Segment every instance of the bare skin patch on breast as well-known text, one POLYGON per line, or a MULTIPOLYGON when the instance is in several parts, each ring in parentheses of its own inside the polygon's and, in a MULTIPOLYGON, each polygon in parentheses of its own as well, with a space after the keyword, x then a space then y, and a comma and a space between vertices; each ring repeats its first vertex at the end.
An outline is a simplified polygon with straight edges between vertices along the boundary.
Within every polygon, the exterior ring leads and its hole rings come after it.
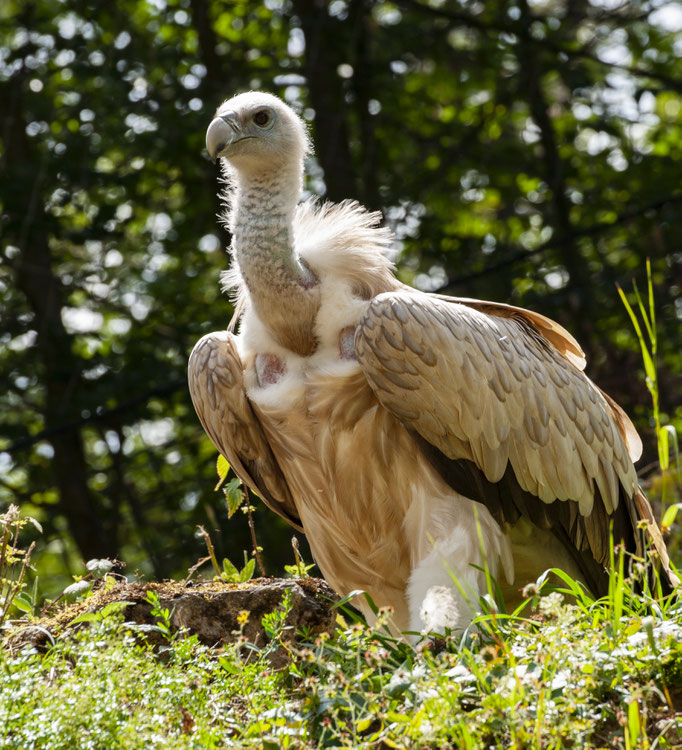
POLYGON ((276 384, 286 374, 286 366, 283 360, 279 357, 273 354, 265 353, 261 353, 256 356, 255 364, 257 377, 259 386, 263 387, 276 384))
POLYGON ((355 328, 352 326, 348 326, 340 331, 339 336, 339 352, 341 359, 350 360, 356 360, 354 341, 355 335, 355 328))

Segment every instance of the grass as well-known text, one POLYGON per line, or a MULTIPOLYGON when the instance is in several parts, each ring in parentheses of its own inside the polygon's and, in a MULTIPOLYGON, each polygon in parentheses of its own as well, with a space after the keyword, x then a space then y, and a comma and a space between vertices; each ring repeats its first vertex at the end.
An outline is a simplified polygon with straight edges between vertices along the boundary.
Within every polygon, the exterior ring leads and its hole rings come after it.
POLYGON ((682 504, 678 502, 682 476, 682 470, 677 433, 673 425, 663 423, 660 407, 660 398, 658 374, 658 335, 656 325, 653 282, 650 259, 647 259, 646 267, 647 281, 647 297, 646 304, 636 283, 633 279, 633 293, 635 304, 631 304, 621 287, 617 286, 618 293, 631 321, 640 348, 645 375, 645 382, 652 399, 652 414, 657 444, 659 471, 656 490, 661 506, 661 526, 664 531, 672 525, 682 504))
POLYGON ((377 626, 369 627, 349 610, 340 611, 334 635, 292 645, 284 624, 287 602, 264 619, 270 643, 262 649, 241 641, 214 650, 200 644, 194 636, 168 628, 169 613, 156 606, 157 632, 165 636, 163 648, 153 648, 140 628, 124 622, 119 608, 112 607, 57 638, 44 654, 29 646, 18 652, 0 651, 0 748, 37 748, 300 748, 337 747, 360 748, 667 748, 679 746, 682 721, 682 605, 678 600, 657 601, 639 592, 616 554, 611 593, 597 602, 563 572, 561 590, 550 590, 544 580, 526 588, 526 609, 512 617, 501 611, 479 617, 474 630, 414 648, 391 637, 383 626, 389 614, 384 612, 377 626), (283 643, 290 656, 287 669, 272 669, 269 652, 283 643))

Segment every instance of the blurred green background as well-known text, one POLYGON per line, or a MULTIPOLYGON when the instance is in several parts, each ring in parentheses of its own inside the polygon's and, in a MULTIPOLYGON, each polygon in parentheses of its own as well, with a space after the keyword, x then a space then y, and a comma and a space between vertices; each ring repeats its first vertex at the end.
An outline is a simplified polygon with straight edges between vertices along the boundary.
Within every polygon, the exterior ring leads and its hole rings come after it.
MULTIPOLYGON (((228 522, 223 497, 214 493, 216 453, 194 415, 184 378, 188 353, 201 334, 225 327, 233 310, 218 286, 229 238, 216 221, 218 173, 204 151, 204 133, 218 103, 240 91, 263 88, 285 97, 309 123, 317 155, 310 162, 306 191, 334 200, 352 197, 382 212, 397 235, 394 250, 401 279, 422 289, 507 302, 535 309, 559 321, 577 336, 588 354, 588 374, 630 412, 644 438, 643 477, 651 476, 656 449, 638 345, 614 285, 645 284, 645 258, 651 257, 660 337, 661 406, 664 420, 680 426, 682 282, 682 11, 678 3, 551 0, 331 0, 234 0, 119 0, 114 3, 72 0, 2 0, 0 18, 0 510, 13 501, 44 524, 33 559, 45 593, 55 594, 93 557, 119 556, 134 571, 150 577, 181 576, 205 551, 197 523, 211 531, 219 555, 240 561, 251 540, 241 512, 228 522)), ((255 519, 270 574, 293 560, 287 525, 260 506, 255 519)))

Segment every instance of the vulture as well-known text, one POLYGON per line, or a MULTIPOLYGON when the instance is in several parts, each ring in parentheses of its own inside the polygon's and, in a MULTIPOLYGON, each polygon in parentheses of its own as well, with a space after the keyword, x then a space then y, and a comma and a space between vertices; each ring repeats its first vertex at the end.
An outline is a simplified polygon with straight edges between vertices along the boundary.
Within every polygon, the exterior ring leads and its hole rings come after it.
MULTIPOLYGON (((584 354, 571 333, 543 315, 501 303, 423 293, 398 281, 386 253, 393 238, 379 217, 351 200, 336 204, 300 201, 305 159, 311 148, 305 124, 289 106, 270 93, 251 91, 223 102, 207 129, 206 144, 211 160, 221 159, 225 178, 225 223, 231 234, 231 269, 223 274, 223 285, 235 295, 235 315, 228 329, 203 336, 189 356, 188 381, 194 406, 206 433, 240 478, 270 508, 307 536, 314 558, 327 581, 342 596, 359 589, 368 593, 378 607, 390 607, 396 631, 441 632, 470 625, 486 585, 486 570, 497 579, 505 597, 519 599, 519 588, 552 567, 562 568, 598 596, 608 590, 609 536, 643 561, 653 546, 666 584, 675 584, 663 541, 632 464, 641 455, 641 441, 624 411, 584 375, 584 354)), ((358 604, 371 621, 371 608, 360 598, 358 604)))

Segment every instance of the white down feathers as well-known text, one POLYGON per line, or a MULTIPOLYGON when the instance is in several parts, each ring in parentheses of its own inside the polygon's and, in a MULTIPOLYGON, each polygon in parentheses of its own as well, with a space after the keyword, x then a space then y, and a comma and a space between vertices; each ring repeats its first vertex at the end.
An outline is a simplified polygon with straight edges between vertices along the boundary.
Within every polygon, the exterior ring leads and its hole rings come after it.
MULTIPOLYGON (((393 276, 394 265, 387 255, 394 237, 389 229, 379 225, 383 216, 378 212, 369 212, 357 202, 349 200, 337 204, 321 203, 313 197, 297 205, 292 223, 293 247, 295 251, 321 279, 345 280, 358 297, 369 299, 374 289, 398 288, 400 284, 393 276)), ((221 273, 222 289, 230 294, 236 309, 229 328, 234 328, 247 303, 248 289, 244 283, 237 263, 233 263, 229 269, 221 273)), ((223 217, 223 221, 229 229, 230 220, 229 198, 223 196, 228 208, 223 217)))

